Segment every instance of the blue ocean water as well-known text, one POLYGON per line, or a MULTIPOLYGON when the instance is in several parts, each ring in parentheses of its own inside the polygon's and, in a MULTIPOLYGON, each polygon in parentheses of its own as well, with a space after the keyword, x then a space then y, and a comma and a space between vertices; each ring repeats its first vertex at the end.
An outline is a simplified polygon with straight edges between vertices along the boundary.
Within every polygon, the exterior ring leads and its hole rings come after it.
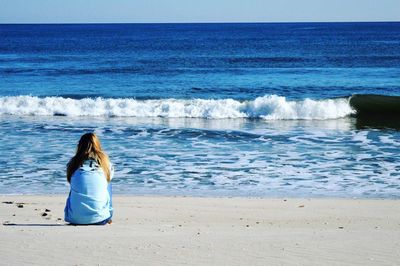
POLYGON ((248 24, 90 24, 48 25, 0 25, 0 180, 0 193, 66 193, 65 167, 81 134, 91 130, 98 134, 116 167, 114 192, 128 194, 155 194, 237 196, 320 196, 400 198, 400 138, 397 102, 390 123, 382 122, 389 112, 374 114, 374 120, 357 117, 357 108, 350 104, 351 95, 372 94, 387 96, 400 96, 400 23, 252 23, 248 24))

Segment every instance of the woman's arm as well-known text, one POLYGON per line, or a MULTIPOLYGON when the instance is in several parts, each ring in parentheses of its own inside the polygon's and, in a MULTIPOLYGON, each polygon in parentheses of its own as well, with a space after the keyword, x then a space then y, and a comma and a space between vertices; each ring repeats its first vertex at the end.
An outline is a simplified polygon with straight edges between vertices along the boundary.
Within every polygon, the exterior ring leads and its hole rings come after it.
POLYGON ((114 166, 110 161, 110 180, 112 180, 114 176, 114 166))

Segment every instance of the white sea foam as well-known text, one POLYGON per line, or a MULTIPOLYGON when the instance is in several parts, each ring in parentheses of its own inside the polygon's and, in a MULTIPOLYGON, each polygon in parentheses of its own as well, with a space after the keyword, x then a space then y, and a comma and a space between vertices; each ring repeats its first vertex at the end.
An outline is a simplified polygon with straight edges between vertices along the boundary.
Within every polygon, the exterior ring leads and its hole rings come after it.
POLYGON ((112 98, 94 98, 74 99, 59 97, 46 97, 42 98, 31 96, 18 96, 0 97, 0 115, 17 115, 48 116, 61 115, 74 117, 78 116, 129 117, 161 117, 174 118, 178 117, 187 118, 209 118, 213 119, 234 118, 260 118, 268 120, 296 120, 300 119, 309 120, 316 120, 335 119, 345 117, 354 112, 349 103, 348 99, 336 99, 316 100, 306 99, 298 101, 288 100, 284 97, 273 95, 267 95, 251 101, 239 101, 231 99, 220 99, 216 100, 210 99, 171 99, 149 100, 138 100, 130 98, 110 99, 112 98))
POLYGON ((100 136, 116 167, 116 176, 119 180, 114 185, 115 192, 125 194, 164 194, 179 195, 269 197, 280 196, 369 197, 400 198, 399 159, 399 149, 391 142, 399 139, 399 131, 381 131, 366 129, 333 130, 329 128, 303 127, 303 123, 292 129, 270 128, 269 123, 252 123, 247 127, 238 130, 182 127, 173 127, 158 125, 128 124, 122 119, 66 119, 62 118, 46 119, 45 124, 41 118, 13 119, 5 118, 0 124, 2 130, 0 152, 5 159, 0 186, 0 192, 4 194, 13 193, 17 190, 26 194, 46 193, 50 188, 55 193, 66 193, 65 172, 65 164, 74 152, 74 144, 83 132, 94 130, 100 136), (46 150, 44 161, 36 159, 46 150), (253 129, 254 124, 261 127, 255 133, 253 129), (261 136, 269 139, 261 142, 261 136))

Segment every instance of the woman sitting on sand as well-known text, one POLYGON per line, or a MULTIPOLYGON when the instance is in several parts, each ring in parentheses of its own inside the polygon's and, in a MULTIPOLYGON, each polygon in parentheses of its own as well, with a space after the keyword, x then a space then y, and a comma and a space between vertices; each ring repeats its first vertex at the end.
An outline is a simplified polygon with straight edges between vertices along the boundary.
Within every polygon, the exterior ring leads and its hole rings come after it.
POLYGON ((70 184, 70 192, 66 204, 65 211, 65 221, 74 224, 93 224, 98 225, 111 224, 111 220, 113 213, 112 203, 111 180, 113 176, 113 169, 108 157, 101 147, 99 139, 92 133, 86 133, 80 139, 75 156, 71 158, 67 166, 67 179, 70 184))

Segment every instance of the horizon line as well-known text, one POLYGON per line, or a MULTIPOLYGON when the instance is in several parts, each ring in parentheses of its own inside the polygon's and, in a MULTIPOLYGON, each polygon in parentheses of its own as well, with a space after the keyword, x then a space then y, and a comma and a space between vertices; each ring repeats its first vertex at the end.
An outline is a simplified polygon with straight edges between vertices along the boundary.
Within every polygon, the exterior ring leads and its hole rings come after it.
POLYGON ((232 21, 198 22, 0 22, 0 25, 72 25, 77 24, 75 25, 90 24, 278 24, 301 23, 399 23, 400 20, 378 20, 370 21, 366 20, 361 21, 357 21, 352 21, 240 21, 236 22, 232 21))

